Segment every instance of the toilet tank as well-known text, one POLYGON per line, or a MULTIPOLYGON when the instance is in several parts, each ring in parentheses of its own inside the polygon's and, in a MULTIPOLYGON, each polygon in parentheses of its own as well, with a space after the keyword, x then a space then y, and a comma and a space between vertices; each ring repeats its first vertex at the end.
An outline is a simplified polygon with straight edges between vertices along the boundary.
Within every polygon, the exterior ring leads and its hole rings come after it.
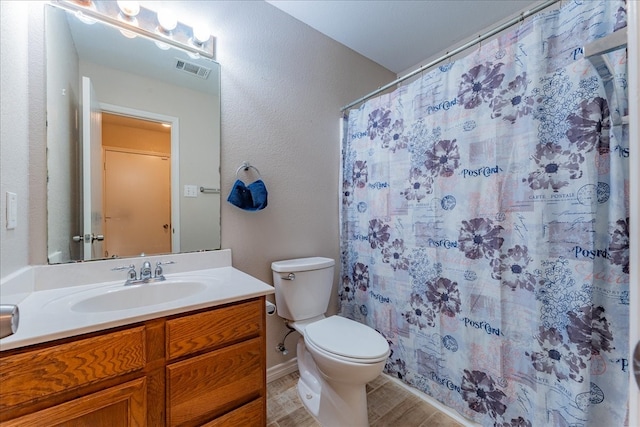
POLYGON ((296 321, 313 318, 324 314, 327 310, 333 286, 334 269, 335 261, 329 258, 316 257, 285 260, 273 262, 271 266, 273 273, 277 311, 278 315, 285 319, 296 321))

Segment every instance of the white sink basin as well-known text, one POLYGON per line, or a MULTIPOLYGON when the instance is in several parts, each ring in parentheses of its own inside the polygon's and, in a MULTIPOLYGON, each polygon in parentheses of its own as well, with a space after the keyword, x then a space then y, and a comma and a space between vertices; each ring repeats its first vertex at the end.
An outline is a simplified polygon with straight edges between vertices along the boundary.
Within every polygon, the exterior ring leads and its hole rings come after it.
POLYGON ((179 280, 128 286, 122 286, 108 290, 102 293, 79 300, 69 306, 72 311, 85 313, 124 310, 161 304, 189 297, 205 290, 208 286, 201 281, 179 280))

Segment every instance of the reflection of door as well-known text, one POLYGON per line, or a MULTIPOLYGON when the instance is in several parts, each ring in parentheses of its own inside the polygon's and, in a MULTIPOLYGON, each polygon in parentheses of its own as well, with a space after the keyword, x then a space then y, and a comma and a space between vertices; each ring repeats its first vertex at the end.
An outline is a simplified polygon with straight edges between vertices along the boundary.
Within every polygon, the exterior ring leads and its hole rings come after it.
POLYGON ((142 253, 148 254, 171 253, 171 177, 171 163, 169 157, 140 153, 105 149, 105 162, 105 256, 109 257, 136 256, 142 253))
POLYGON ((83 255, 83 259, 88 260, 102 255, 102 242, 99 240, 103 234, 102 225, 102 172, 101 113, 99 103, 89 77, 82 76, 82 193, 83 255))

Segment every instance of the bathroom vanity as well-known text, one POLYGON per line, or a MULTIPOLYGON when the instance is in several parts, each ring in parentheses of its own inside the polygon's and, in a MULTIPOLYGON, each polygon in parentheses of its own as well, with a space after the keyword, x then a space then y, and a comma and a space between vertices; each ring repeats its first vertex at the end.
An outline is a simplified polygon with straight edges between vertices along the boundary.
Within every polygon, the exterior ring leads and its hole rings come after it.
POLYGON ((21 323, 16 334, 0 341, 0 426, 7 426, 117 426, 262 426, 266 424, 265 295, 272 292, 272 287, 228 266, 178 275, 180 279, 191 278, 188 282, 212 277, 211 287, 174 301, 117 310, 109 309, 102 312, 94 304, 89 313, 86 305, 78 303, 95 297, 96 292, 121 292, 120 284, 74 286, 70 289, 53 289, 31 293, 21 304, 21 323), (58 319, 45 320, 52 310, 59 312, 58 319))

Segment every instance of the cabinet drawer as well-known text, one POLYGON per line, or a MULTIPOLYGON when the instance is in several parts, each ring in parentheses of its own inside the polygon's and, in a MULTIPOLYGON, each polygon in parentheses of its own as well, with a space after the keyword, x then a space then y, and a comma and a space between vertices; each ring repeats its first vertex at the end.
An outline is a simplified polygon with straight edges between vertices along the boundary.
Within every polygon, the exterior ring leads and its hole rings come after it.
POLYGON ((263 331, 263 317, 264 303, 262 298, 244 303, 232 305, 184 317, 168 320, 166 325, 167 347, 168 360, 172 360, 207 349, 211 349, 229 343, 257 336, 263 331))
POLYGON ((144 325, 125 330, 34 350, 1 358, 0 363, 0 410, 74 389, 86 385, 144 368, 146 361, 145 334, 144 325))
POLYGON ((56 426, 73 427, 88 426, 95 427, 134 426, 144 427, 146 425, 145 412, 146 383, 144 377, 133 381, 109 388, 102 391, 67 402, 15 419, 2 423, 2 427, 49 427, 56 426))
POLYGON ((262 395, 264 380, 264 362, 261 337, 253 339, 167 366, 167 426, 177 426, 189 421, 205 420, 209 416, 214 416, 231 410, 262 395))
POLYGON ((265 398, 264 397, 255 400, 210 422, 203 425, 202 427, 235 427, 239 426, 246 427, 261 427, 266 425, 266 418, 264 402, 265 398))

